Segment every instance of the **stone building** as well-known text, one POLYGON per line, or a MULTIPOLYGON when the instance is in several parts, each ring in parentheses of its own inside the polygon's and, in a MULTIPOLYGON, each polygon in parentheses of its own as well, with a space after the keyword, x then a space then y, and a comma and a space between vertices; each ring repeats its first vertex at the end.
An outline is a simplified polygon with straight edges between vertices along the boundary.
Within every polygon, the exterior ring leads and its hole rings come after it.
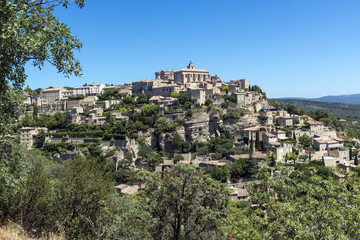
POLYGON ((180 86, 176 84, 167 84, 165 85, 153 87, 150 95, 153 96, 171 97, 171 93, 174 92, 179 92, 180 90, 180 86))
POLYGON ((73 95, 73 91, 72 90, 68 90, 64 88, 47 88, 49 89, 44 89, 40 91, 40 98, 43 99, 47 100, 48 103, 53 103, 61 100, 62 99, 66 99, 70 96, 73 95))
POLYGON ((195 102, 200 104, 204 104, 206 99, 206 94, 204 89, 200 88, 188 88, 187 91, 187 93, 190 99, 195 100, 195 102))
POLYGON ((21 128, 20 131, 21 135, 20 136, 20 143, 24 144, 27 148, 31 148, 35 142, 34 137, 36 135, 42 130, 47 131, 47 128, 39 128, 27 127, 23 127, 25 128, 21 128))
POLYGON ((324 131, 324 126, 322 122, 318 121, 308 121, 306 122, 309 126, 310 130, 310 135, 321 135, 324 131))
POLYGON ((199 69, 195 69, 195 66, 190 62, 186 69, 182 69, 174 72, 174 79, 175 83, 184 84, 186 85, 190 83, 198 83, 205 82, 210 80, 210 75, 208 71, 207 70, 199 69))
POLYGON ((292 126, 293 124, 293 118, 291 117, 278 117, 277 119, 277 123, 281 126, 292 126))
POLYGON ((236 97, 236 102, 239 107, 246 107, 246 106, 251 104, 252 102, 252 94, 248 92, 233 92, 232 95, 236 97))
POLYGON ((163 70, 159 72, 155 72, 155 75, 156 79, 166 80, 170 81, 174 81, 174 71, 172 70, 163 70))

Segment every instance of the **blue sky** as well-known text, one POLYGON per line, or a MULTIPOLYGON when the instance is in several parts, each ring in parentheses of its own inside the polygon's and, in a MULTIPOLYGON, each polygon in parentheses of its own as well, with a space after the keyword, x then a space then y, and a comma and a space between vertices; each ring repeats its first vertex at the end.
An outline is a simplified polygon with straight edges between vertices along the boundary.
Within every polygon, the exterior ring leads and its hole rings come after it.
POLYGON ((259 85, 270 97, 319 97, 325 95, 360 93, 360 1, 356 0, 282 0, 226 0, 222 1, 202 0, 183 1, 115 0, 88 0, 85 8, 79 9, 74 6, 67 9, 57 9, 55 14, 63 22, 70 26, 74 35, 78 36, 84 45, 81 51, 77 55, 84 69, 82 78, 65 78, 51 66, 47 66, 40 71, 27 65, 28 79, 26 83, 33 88, 75 86, 94 82, 98 83, 119 84, 145 79, 154 79, 154 72, 164 69, 172 69, 177 70, 185 67, 191 59, 197 68, 206 69, 213 75, 218 74, 223 81, 245 78, 253 84, 259 85))

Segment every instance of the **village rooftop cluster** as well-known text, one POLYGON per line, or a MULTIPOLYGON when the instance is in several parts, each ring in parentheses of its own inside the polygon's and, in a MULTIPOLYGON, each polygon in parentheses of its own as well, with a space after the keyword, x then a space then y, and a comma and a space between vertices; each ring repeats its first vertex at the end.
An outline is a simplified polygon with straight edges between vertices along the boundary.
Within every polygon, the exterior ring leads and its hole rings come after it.
MULTIPOLYGON (((315 121, 308 116, 295 115, 275 106, 270 105, 264 93, 259 89, 250 87, 250 82, 245 79, 223 82, 218 75, 211 76, 207 70, 197 69, 191 61, 186 68, 177 71, 167 70, 156 72, 154 81, 147 79, 121 85, 111 86, 93 83, 85 86, 69 88, 50 88, 41 90, 40 95, 36 96, 25 93, 26 99, 25 103, 30 107, 21 117, 34 113, 34 107, 38 108, 38 114, 53 114, 57 112, 70 112, 71 122, 75 124, 85 124, 100 128, 112 117, 117 121, 128 121, 129 117, 117 109, 112 109, 109 116, 103 116, 104 111, 119 103, 119 100, 111 99, 100 101, 98 97, 110 90, 127 96, 144 95, 148 98, 148 104, 158 105, 162 116, 171 121, 182 118, 185 122, 176 131, 187 141, 191 143, 195 141, 206 142, 213 136, 219 135, 220 129, 224 129, 230 133, 233 139, 235 147, 248 149, 251 154, 238 154, 230 155, 223 159, 212 159, 211 155, 195 155, 190 152, 181 154, 183 158, 182 163, 195 165, 197 167, 230 165, 238 159, 251 158, 258 160, 263 160, 269 152, 275 153, 277 161, 287 162, 302 161, 307 158, 323 160, 326 166, 340 167, 348 170, 355 167, 349 155, 349 149, 344 147, 344 141, 338 137, 336 132, 319 121, 315 121), (194 105, 199 106, 191 117, 185 117, 185 111, 170 112, 166 110, 178 101, 174 93, 185 93, 194 105), (242 116, 228 117, 223 117, 233 110, 224 108, 227 96, 231 96, 237 109, 242 111, 242 116), (306 136, 311 140, 312 150, 301 148, 295 143, 306 136), (293 152, 297 153, 297 160, 290 157, 293 152), (262 147, 255 147, 258 143, 262 147)), ((38 133, 43 130, 48 133, 45 141, 54 143, 67 142, 80 144, 95 140, 86 137, 80 138, 53 137, 52 133, 57 132, 37 127, 24 127, 20 129, 21 134, 20 141, 30 149, 35 144, 38 133)), ((141 167, 146 165, 137 154, 138 144, 127 138, 119 140, 102 139, 101 144, 105 153, 118 148, 120 153, 115 157, 115 161, 122 159, 129 151, 135 156, 134 167, 141 167)), ((246 179, 237 183, 228 183, 234 188, 233 199, 246 199, 246 179)), ((173 139, 169 136, 156 140, 170 156, 174 156, 174 150, 170 147, 173 139)), ((164 158, 164 162, 156 167, 155 171, 161 172, 167 167, 173 164, 173 160, 164 158)), ((122 184, 117 190, 124 193, 127 188, 132 193, 138 190, 138 185, 132 188, 122 184)), ((152 143, 153 139, 148 130, 141 133, 152 143)), ((132 110, 141 112, 141 108, 132 110)))

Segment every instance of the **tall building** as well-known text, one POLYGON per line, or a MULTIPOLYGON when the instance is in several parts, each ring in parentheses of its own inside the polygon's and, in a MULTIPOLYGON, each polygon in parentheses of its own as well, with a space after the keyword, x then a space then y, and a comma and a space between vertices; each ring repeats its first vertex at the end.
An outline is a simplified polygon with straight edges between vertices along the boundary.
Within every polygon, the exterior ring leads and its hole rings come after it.
POLYGON ((190 62, 186 69, 182 69, 174 72, 174 79, 175 83, 183 84, 198 83, 199 83, 211 80, 210 79, 210 75, 208 71, 207 70, 199 69, 195 69, 195 67, 191 61, 190 62))

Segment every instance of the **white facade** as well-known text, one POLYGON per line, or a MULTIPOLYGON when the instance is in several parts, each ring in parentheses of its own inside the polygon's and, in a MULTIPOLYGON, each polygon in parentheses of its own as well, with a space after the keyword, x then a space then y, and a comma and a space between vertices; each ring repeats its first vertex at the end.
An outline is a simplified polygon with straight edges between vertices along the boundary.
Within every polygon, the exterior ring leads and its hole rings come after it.
POLYGON ((78 87, 74 87, 74 95, 80 95, 80 94, 85 96, 86 95, 97 95, 101 94, 105 86, 104 84, 96 84, 94 83, 87 86, 78 87))

